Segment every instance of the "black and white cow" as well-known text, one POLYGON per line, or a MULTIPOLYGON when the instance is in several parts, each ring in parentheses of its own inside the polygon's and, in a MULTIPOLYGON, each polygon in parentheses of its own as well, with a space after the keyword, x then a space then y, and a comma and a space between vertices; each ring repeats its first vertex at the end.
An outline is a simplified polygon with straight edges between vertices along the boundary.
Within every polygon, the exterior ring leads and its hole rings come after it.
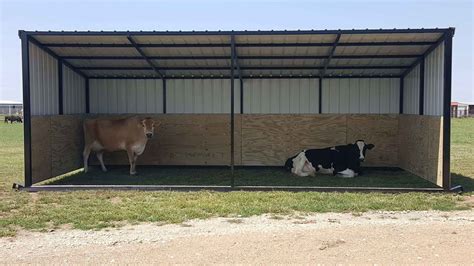
POLYGON ((289 170, 294 174, 300 176, 313 176, 317 173, 339 175, 343 177, 351 178, 362 173, 360 165, 365 159, 366 150, 370 150, 376 146, 372 144, 367 144, 362 140, 358 140, 353 144, 343 145, 321 149, 314 149, 304 150, 296 155, 288 159, 285 164, 285 168, 289 170))

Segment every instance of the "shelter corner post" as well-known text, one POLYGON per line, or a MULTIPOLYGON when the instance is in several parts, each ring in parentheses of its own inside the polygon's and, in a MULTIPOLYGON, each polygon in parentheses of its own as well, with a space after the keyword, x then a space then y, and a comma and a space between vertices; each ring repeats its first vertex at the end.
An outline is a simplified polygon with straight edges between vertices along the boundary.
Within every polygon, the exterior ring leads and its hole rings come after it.
POLYGON ((451 138, 451 124, 450 109, 452 86, 452 41, 454 33, 454 29, 451 29, 450 33, 445 40, 444 59, 444 89, 443 100, 444 98, 443 107, 443 172, 443 177, 442 184, 444 190, 450 190, 451 186, 450 158, 451 138))
POLYGON ((231 135, 230 144, 230 153, 231 179, 231 185, 232 189, 235 185, 234 166, 234 132, 234 74, 235 52, 235 36, 231 34, 231 70, 230 68, 231 95, 230 104, 231 108, 230 113, 230 137, 231 135))
POLYGON ((19 33, 21 41, 22 53, 22 76, 23 98, 24 134, 24 167, 25 187, 31 187, 32 183, 32 175, 31 152, 31 116, 30 83, 29 53, 29 41, 30 37, 26 32, 20 31, 19 33))

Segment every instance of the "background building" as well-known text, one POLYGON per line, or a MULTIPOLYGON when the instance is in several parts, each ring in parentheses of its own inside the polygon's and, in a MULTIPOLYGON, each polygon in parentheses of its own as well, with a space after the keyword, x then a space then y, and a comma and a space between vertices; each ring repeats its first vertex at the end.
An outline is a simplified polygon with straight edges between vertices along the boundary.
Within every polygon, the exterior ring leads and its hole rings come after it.
POLYGON ((11 101, 5 100, 0 100, 0 114, 3 115, 8 115, 17 114, 22 115, 23 113, 23 104, 20 102, 11 101))
POLYGON ((457 117, 455 118, 462 117, 468 117, 470 112, 469 109, 470 105, 468 104, 456 102, 451 102, 451 117, 457 117))

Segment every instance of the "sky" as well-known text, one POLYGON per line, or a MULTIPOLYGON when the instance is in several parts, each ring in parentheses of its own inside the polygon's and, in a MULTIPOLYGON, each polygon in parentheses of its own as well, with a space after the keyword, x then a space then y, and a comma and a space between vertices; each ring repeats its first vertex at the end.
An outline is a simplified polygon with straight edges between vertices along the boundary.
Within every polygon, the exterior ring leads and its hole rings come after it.
POLYGON ((17 0, 0 0, 0 100, 22 101, 21 56, 21 47, 18 33, 18 29, 29 30, 231 30, 328 29, 379 28, 414 28, 455 27, 456 31, 453 42, 453 73, 452 78, 453 92, 452 101, 474 102, 474 37, 473 32, 474 0, 448 0, 420 1, 414 0, 384 1, 349 0, 317 1, 246 1, 208 1, 204 0, 194 1, 151 1, 137 0, 133 1, 89 0, 64 0, 60 1, 46 0, 39 1, 17 0))

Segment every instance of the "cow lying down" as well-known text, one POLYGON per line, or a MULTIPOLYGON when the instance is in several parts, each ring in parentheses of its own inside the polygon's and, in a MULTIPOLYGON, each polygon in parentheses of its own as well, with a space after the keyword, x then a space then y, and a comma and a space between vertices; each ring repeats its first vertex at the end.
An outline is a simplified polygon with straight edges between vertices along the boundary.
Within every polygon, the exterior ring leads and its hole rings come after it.
POLYGON ((103 171, 107 171, 103 161, 103 152, 109 152, 120 151, 122 150, 127 152, 130 165, 130 175, 136 175, 136 163, 137 157, 143 153, 147 144, 147 140, 153 137, 155 127, 159 126, 160 122, 155 123, 151 118, 146 118, 142 119, 137 117, 132 117, 123 119, 92 119, 84 121, 84 133, 85 145, 83 153, 84 165, 84 172, 88 172, 88 159, 91 151, 95 152, 100 163, 103 171))
POLYGON ((314 149, 304 150, 296 155, 288 159, 285 164, 285 168, 289 170, 294 174, 300 176, 313 176, 317 173, 337 175, 344 177, 351 178, 361 174, 360 163, 364 161, 366 151, 376 147, 372 144, 367 144, 362 140, 358 140, 353 144, 343 145, 321 149, 314 149))

